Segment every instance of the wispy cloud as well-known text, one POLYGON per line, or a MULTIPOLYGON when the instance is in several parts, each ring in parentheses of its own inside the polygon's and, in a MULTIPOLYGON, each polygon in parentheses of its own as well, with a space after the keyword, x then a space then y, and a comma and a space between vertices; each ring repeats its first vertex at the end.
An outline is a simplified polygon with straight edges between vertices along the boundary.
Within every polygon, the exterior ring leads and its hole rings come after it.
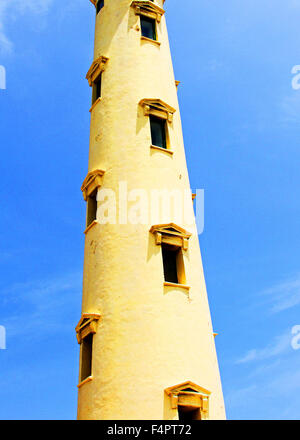
POLYGON ((13 48, 13 44, 10 40, 6 33, 5 28, 8 20, 14 19, 18 16, 23 15, 28 13, 38 15, 44 14, 48 12, 49 8, 53 2, 53 0, 14 0, 16 1, 8 0, 1 0, 0 5, 0 51, 3 53, 11 52, 13 48))
POLYGON ((234 414, 239 413, 239 418, 246 419, 299 419, 300 415, 300 396, 299 392, 300 384, 300 375, 299 364, 300 358, 294 354, 294 358, 289 357, 285 361, 275 362, 257 371, 255 375, 250 375, 246 382, 248 386, 244 383, 230 388, 226 394, 226 400, 227 408, 230 408, 231 418, 236 418, 234 414), (286 402, 278 412, 274 411, 274 400, 286 402))
POLYGON ((237 368, 235 376, 235 385, 230 387, 226 393, 226 400, 227 406, 230 410, 232 418, 236 418, 234 414, 239 413, 239 418, 246 419, 299 419, 300 415, 300 396, 299 392, 300 384, 300 359, 299 352, 291 349, 291 332, 288 328, 286 331, 274 338, 272 342, 264 347, 259 348, 255 348, 246 352, 241 358, 236 361, 232 368, 237 368), (273 404, 274 400, 274 395, 277 400, 288 401, 289 405, 284 405, 278 414, 274 410, 273 404), (247 377, 241 375, 241 371, 248 372, 247 377))
POLYGON ((270 313, 278 313, 292 308, 296 306, 300 305, 300 275, 298 275, 293 278, 277 284, 267 289, 263 290, 260 294, 266 302, 270 304, 270 313))
POLYGON ((291 349, 291 335, 289 331, 287 331, 281 335, 274 338, 273 342, 265 347, 261 348, 256 348, 252 349, 245 353, 241 358, 236 361, 238 364, 251 362, 254 361, 260 361, 265 360, 281 355, 291 349))
POLYGON ((300 121, 300 90, 292 90, 290 94, 290 95, 284 97, 280 105, 282 114, 282 122, 285 123, 299 123, 300 121))
POLYGON ((30 337, 37 333, 42 337, 52 332, 62 331, 64 329, 70 330, 70 325, 75 325, 76 322, 69 323, 68 318, 80 304, 82 279, 81 272, 76 272, 60 277, 55 277, 51 279, 37 280, 21 283, 17 283, 0 291, 0 298, 1 322, 7 328, 7 337, 12 338, 20 335, 30 337))
POLYGON ((237 407, 241 407, 241 403, 242 405, 245 401, 250 408, 250 405, 252 400, 254 396, 256 397, 259 390, 256 384, 252 384, 250 385, 245 387, 237 388, 230 389, 226 395, 226 406, 231 409, 237 407))
MULTIPOLYGON (((233 360, 232 369, 236 369, 235 383, 226 394, 226 401, 231 418, 235 418, 235 413, 241 419, 276 419, 280 418, 287 419, 296 419, 300 417, 300 393, 295 391, 300 389, 300 355, 300 351, 293 350, 291 345, 292 339, 292 322, 290 327, 270 338, 270 331, 262 333, 262 342, 254 341, 253 346, 249 346, 237 359, 233 360), (289 401, 289 405, 284 406, 284 411, 277 415, 273 408, 274 395, 278 399, 285 399, 289 401), (261 402, 257 404, 258 394, 261 402), (245 373, 244 377, 241 372, 245 373)), ((291 310, 300 305, 300 273, 280 281, 257 293, 253 307, 259 307, 266 319, 271 318, 270 325, 275 326, 274 322, 284 319, 288 314, 280 317, 275 315, 291 310)))

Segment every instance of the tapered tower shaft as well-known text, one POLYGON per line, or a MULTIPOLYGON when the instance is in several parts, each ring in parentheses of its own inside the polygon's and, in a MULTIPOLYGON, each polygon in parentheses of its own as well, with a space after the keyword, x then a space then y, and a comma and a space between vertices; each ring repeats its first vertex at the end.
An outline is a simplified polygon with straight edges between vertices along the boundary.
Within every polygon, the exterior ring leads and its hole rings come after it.
POLYGON ((87 204, 87 220, 85 239, 82 315, 76 328, 80 351, 80 375, 78 389, 78 419, 223 419, 225 415, 222 391, 196 227, 185 156, 177 94, 168 39, 163 0, 150 1, 114 0, 92 0, 96 8, 96 21, 94 58, 87 75, 92 91, 89 168, 81 189, 87 204))

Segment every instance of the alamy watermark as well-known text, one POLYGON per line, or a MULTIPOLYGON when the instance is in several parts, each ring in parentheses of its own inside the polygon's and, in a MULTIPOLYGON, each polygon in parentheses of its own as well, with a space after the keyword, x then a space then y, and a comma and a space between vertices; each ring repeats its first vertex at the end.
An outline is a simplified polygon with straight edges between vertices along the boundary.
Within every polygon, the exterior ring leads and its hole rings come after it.
POLYGON ((0 65, 0 89, 5 90, 6 88, 6 70, 4 66, 0 65))
POLYGON ((300 348, 300 325, 295 325, 292 329, 291 333, 292 335, 291 345, 294 350, 299 350, 300 348))
POLYGON ((292 88, 295 90, 299 90, 300 88, 300 65, 296 65, 292 68, 291 72, 294 76, 295 75, 292 80, 292 88))
POLYGON ((4 326, 0 326, 0 350, 5 350, 6 348, 6 330, 4 326))
POLYGON ((198 235, 202 233, 204 229, 204 189, 197 189, 193 197, 190 189, 174 189, 164 188, 147 190, 145 189, 128 189, 128 185, 126 181, 119 181, 118 191, 108 188, 102 188, 98 189, 96 198, 97 202, 95 216, 98 223, 103 224, 122 225, 129 224, 134 225, 143 224, 141 225, 174 223, 179 226, 184 225, 193 229, 196 223, 198 235), (195 213, 194 213, 192 197, 194 199, 195 213))

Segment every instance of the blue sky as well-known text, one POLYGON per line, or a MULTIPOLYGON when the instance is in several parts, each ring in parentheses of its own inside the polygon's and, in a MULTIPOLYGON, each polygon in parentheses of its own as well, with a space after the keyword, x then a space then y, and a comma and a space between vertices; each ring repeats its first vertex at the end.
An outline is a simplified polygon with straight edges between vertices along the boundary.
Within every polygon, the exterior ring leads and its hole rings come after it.
MULTIPOLYGON (((300 64, 299 38, 300 0, 260 0, 195 1, 167 0, 165 4, 176 79, 181 81, 179 93, 187 159, 192 187, 205 189, 205 229, 200 240, 214 329, 219 333, 216 341, 228 419, 257 419, 300 418, 300 352, 291 348, 291 327, 300 324, 300 172, 300 91, 292 88, 292 67, 300 64)), ((1 174, 0 259, 0 324, 7 329, 7 350, 0 350, 0 419, 72 419, 76 417, 78 350, 74 329, 80 315, 85 213, 80 186, 86 174, 88 160, 90 91, 84 76, 92 61, 95 11, 88 0, 0 0, 0 63, 7 72, 7 89, 0 91, 1 174)))

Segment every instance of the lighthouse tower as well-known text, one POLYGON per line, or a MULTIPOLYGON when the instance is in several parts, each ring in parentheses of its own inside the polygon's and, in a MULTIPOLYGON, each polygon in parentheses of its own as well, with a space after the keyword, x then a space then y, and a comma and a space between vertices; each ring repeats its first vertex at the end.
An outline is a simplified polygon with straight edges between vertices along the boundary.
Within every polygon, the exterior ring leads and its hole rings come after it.
POLYGON ((210 315, 186 162, 177 94, 178 83, 174 77, 167 32, 163 0, 91 0, 95 7, 96 18, 94 58, 87 74, 87 80, 92 89, 90 143, 88 172, 81 187, 87 206, 85 237, 82 314, 76 327, 77 339, 80 346, 80 360, 78 394, 78 419, 115 420, 186 420, 225 419, 225 412, 221 384, 210 315))

